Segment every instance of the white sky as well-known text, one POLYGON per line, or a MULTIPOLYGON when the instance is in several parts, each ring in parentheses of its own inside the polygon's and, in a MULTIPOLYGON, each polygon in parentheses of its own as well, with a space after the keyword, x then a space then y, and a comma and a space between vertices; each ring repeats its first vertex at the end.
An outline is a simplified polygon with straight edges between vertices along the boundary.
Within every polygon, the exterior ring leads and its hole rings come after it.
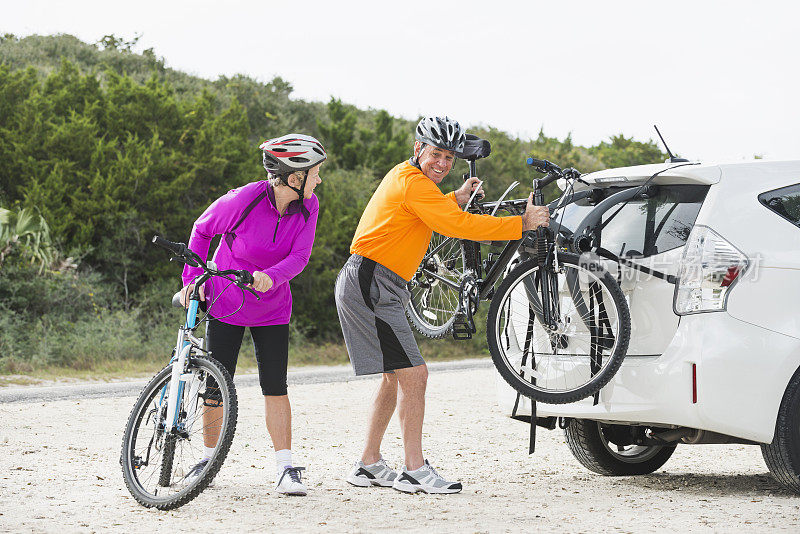
POLYGON ((128 39, 141 32, 138 50, 153 47, 170 67, 212 79, 221 74, 243 73, 267 81, 277 74, 294 84, 296 97, 326 102, 333 95, 361 107, 382 108, 411 120, 421 114, 447 114, 468 125, 490 125, 523 137, 536 136, 541 126, 547 135, 562 138, 571 132, 575 143, 590 146, 619 133, 642 140, 656 137, 651 125, 656 122, 673 150, 693 159, 743 159, 759 154, 771 159, 800 159, 800 3, 789 1, 520 1, 402 2, 358 1, 140 0, 132 3, 109 0, 0 0, 0 31, 18 35, 68 33, 92 43, 109 33, 128 39))

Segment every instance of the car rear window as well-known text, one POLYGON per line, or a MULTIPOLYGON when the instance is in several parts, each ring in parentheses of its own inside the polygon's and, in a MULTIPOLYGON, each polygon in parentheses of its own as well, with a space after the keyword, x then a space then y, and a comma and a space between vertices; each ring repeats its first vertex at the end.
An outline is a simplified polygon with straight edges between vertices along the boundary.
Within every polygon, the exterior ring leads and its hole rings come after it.
MULTIPOLYGON (((627 203, 602 230, 601 246, 615 254, 626 257, 647 257, 683 246, 686 242, 708 191, 708 186, 692 185, 659 185, 654 195, 647 199, 634 199, 627 203)), ((594 208, 590 206, 576 206, 564 214, 564 225, 573 231, 585 216, 594 208)), ((603 217, 604 224, 617 211, 618 205, 607 210, 603 217)))
POLYGON ((797 184, 760 194, 758 198, 762 204, 775 213, 799 227, 800 225, 800 184, 797 184))

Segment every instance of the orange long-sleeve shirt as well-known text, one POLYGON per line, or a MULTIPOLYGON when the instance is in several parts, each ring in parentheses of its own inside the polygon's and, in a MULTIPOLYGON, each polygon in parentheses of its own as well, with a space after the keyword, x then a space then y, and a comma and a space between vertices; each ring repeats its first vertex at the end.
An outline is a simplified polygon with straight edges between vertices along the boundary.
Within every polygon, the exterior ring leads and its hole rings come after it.
POLYGON ((474 240, 505 240, 520 239, 522 235, 522 218, 518 216, 500 218, 487 215, 476 215, 461 211, 452 192, 445 196, 435 183, 407 161, 393 168, 383 179, 370 200, 361 218, 352 242, 350 251, 378 262, 407 280, 411 279, 423 258, 434 231, 446 236, 474 240))

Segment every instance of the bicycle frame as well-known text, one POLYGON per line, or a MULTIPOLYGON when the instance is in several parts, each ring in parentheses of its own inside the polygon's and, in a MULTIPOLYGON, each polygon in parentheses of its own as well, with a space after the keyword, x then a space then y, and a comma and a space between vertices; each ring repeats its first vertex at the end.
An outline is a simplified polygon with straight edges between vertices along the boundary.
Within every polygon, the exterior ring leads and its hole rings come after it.
MULTIPOLYGON (((533 310, 541 324, 554 331, 559 328, 558 280, 554 276, 558 266, 558 259, 549 255, 555 250, 556 236, 563 235, 562 240, 572 240, 573 234, 567 228, 563 228, 551 217, 550 227, 525 232, 521 239, 507 242, 497 259, 486 265, 482 261, 480 250, 478 246, 474 256, 475 264, 465 266, 465 271, 457 281, 441 275, 435 265, 428 267, 428 261, 454 239, 449 237, 427 252, 421 264, 421 274, 459 293, 459 310, 456 316, 464 318, 454 323, 453 334, 456 339, 468 339, 475 330, 473 318, 481 300, 490 300, 496 283, 506 271, 510 263, 518 256, 523 260, 535 257, 540 268, 539 275, 525 287, 533 310), (482 273, 484 266, 487 272, 482 273)), ((516 183, 505 191, 498 201, 484 203, 474 202, 475 194, 471 197, 464 209, 472 213, 489 214, 493 215, 501 208, 513 215, 521 215, 526 208, 528 199, 502 200, 515 187, 516 183)), ((542 190, 545 186, 560 177, 577 177, 577 171, 569 169, 566 173, 548 162, 538 162, 549 166, 545 177, 533 181, 534 205, 544 205, 542 190)), ((547 206, 552 209, 561 208, 585 198, 592 196, 594 192, 590 190, 566 193, 547 206)), ((469 173, 464 175, 465 180, 477 176, 476 161, 468 159, 469 173)), ((459 240, 462 247, 474 247, 475 243, 469 240, 459 240)))
MULTIPOLYGON (((483 279, 479 281, 479 294, 481 299, 485 299, 509 262, 524 240, 524 238, 519 240, 509 241, 505 246, 498 259, 487 272, 487 276, 483 279)), ((434 272, 423 269, 426 275, 436 279, 443 284, 456 290, 460 290, 460 285, 434 272)), ((429 252, 423 260, 423 262, 438 252, 448 241, 446 240, 440 244, 429 252)))

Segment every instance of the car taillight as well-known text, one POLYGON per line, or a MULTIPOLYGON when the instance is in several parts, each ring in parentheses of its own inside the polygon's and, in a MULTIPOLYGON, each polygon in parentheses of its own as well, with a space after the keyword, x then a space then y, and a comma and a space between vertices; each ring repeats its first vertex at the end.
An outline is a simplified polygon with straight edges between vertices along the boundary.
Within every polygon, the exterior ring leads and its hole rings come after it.
POLYGON ((707 226, 695 225, 689 236, 681 259, 674 299, 674 310, 678 315, 714 311, 726 310, 727 298, 732 286, 747 268, 749 262, 747 257, 721 236, 707 226))

